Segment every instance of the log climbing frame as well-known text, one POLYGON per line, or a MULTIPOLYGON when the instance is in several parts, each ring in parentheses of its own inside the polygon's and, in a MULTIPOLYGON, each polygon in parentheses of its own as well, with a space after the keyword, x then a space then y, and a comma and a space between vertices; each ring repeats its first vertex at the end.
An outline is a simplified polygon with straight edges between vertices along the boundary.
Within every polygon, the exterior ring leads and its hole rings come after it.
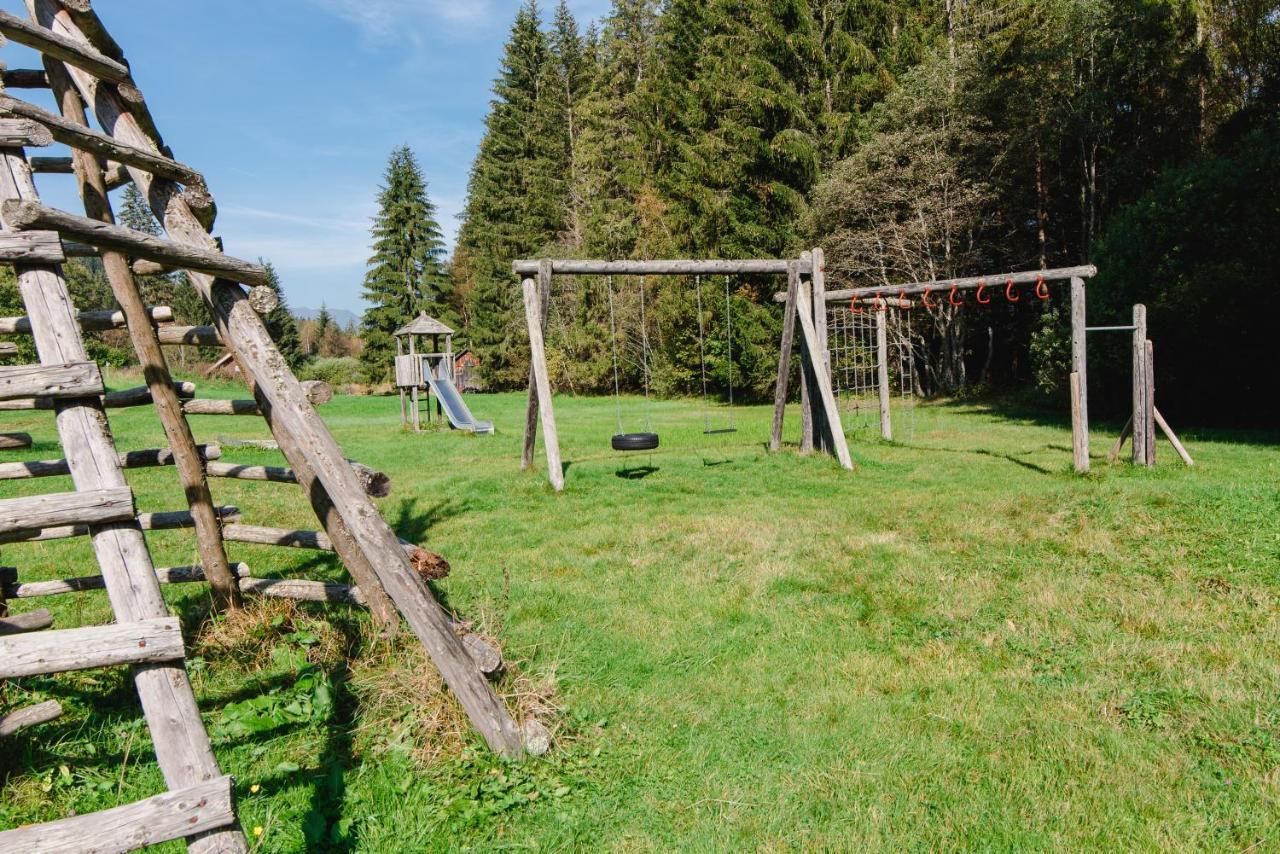
POLYGON ((803 251, 799 259, 702 260, 581 260, 559 259, 518 260, 512 263, 513 272, 521 282, 531 354, 528 398, 521 465, 522 471, 532 468, 539 421, 542 426, 549 481, 555 491, 562 491, 565 483, 545 350, 545 334, 554 275, 582 276, 632 275, 637 276, 763 275, 786 276, 788 284, 775 394, 775 413, 769 450, 780 451, 796 327, 801 330, 801 452, 819 449, 836 457, 844 469, 854 469, 832 389, 826 343, 823 250, 803 251))
MULTIPOLYGON (((258 314, 272 306, 261 266, 228 256, 210 232, 217 211, 201 173, 175 160, 162 139, 124 57, 88 0, 26 0, 28 19, 0 11, 0 35, 41 52, 43 69, 6 69, 0 101, 0 262, 13 266, 27 316, 0 320, 0 333, 31 336, 39 364, 4 366, 0 379, 0 407, 51 411, 65 458, 5 465, 0 478, 70 474, 75 491, 0 501, 0 536, 10 541, 88 535, 100 569, 98 577, 44 583, 51 591, 19 583, 16 570, 0 568, 0 679, 105 666, 130 666, 168 792, 102 813, 0 832, 0 851, 129 850, 178 838, 198 852, 246 852, 246 842, 235 815, 232 781, 218 768, 186 670, 181 631, 161 595, 161 583, 207 580, 219 606, 236 606, 242 591, 276 596, 268 580, 246 578, 247 569, 226 559, 222 524, 235 508, 216 508, 210 498, 207 467, 220 455, 215 446, 197 446, 188 423, 191 391, 173 382, 161 346, 216 343, 226 347, 254 398, 212 413, 263 416, 291 468, 222 467, 217 475, 295 484, 305 491, 324 532, 267 531, 249 540, 334 550, 358 584, 359 596, 284 582, 298 598, 365 603, 388 633, 405 618, 490 749, 510 757, 523 753, 522 733, 487 681, 479 643, 468 644, 412 565, 413 547, 400 541, 370 501, 372 477, 346 459, 314 408, 318 389, 299 383, 281 357, 258 314), (110 626, 52 630, 48 611, 7 616, 4 599, 105 588, 116 621, 110 626), (127 326, 148 383, 139 389, 109 394, 85 347, 82 330, 127 326), (162 327, 173 313, 143 304, 135 275, 183 269, 213 315, 213 327, 162 327), (125 468, 173 464, 182 480, 190 510, 166 514, 139 514, 124 475, 125 468), (81 314, 75 310, 61 266, 67 256, 98 255, 122 311, 81 314), (156 406, 170 448, 122 454, 115 447, 106 408, 144 403, 156 406), (175 518, 165 526, 195 529, 200 566, 168 569, 154 567, 143 532, 162 516, 175 518), (131 182, 147 200, 166 233, 159 238, 116 225, 107 191, 131 182), (34 175, 73 175, 84 205, 84 215, 47 208, 37 194, 34 175), (50 90, 56 113, 10 95, 17 88, 50 90), (72 148, 72 158, 28 158, 25 150, 56 141, 72 148)), ((0 737, 55 719, 62 713, 54 702, 0 715, 0 737)))

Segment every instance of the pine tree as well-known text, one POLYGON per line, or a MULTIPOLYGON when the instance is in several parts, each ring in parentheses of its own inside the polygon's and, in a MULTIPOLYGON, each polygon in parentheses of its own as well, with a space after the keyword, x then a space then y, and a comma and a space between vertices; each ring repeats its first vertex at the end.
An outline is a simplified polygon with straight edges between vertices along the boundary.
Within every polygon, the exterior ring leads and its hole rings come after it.
MULTIPOLYGON (((131 182, 124 189, 118 217, 120 224, 137 231, 153 235, 161 235, 161 230, 147 201, 131 182)), ((169 275, 137 277, 137 283, 144 301, 148 306, 172 305, 176 288, 176 278, 174 274, 169 275)))
POLYGON ((289 308, 276 270, 270 262, 259 259, 266 272, 267 284, 280 296, 276 307, 263 318, 268 331, 285 361, 292 370, 296 370, 305 362, 307 357, 302 347, 296 319, 289 308))
POLYGON ((379 212, 375 218, 372 230, 374 252, 365 278, 363 296, 370 305, 361 318, 365 346, 361 356, 368 379, 376 384, 390 377, 395 352, 393 332, 423 311, 439 313, 448 301, 448 281, 443 267, 444 245, 434 206, 428 196, 426 184, 414 155, 408 146, 400 146, 390 155, 379 197, 379 212))

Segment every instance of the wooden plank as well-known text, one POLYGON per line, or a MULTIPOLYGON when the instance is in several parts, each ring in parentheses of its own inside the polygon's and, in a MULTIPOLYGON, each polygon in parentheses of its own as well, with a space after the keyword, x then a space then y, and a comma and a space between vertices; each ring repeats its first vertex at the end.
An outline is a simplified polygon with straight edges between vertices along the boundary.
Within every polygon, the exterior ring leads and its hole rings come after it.
POLYGON ((1147 410, 1146 373, 1146 345, 1147 336, 1146 307, 1140 304, 1133 307, 1134 328, 1132 350, 1132 439, 1132 462, 1137 465, 1147 465, 1147 451, 1146 442, 1148 434, 1147 421, 1149 414, 1147 410))
MULTIPOLYGON (((167 785, 174 789, 221 776, 183 662, 135 668, 132 675, 152 739, 153 749, 167 785)), ((164 616, 168 613, 140 525, 121 523, 93 529, 91 536, 92 547, 106 581, 108 594, 116 620, 125 621, 164 616)), ((57 265, 18 265, 18 288, 32 322, 32 335, 41 361, 53 363, 88 360, 72 301, 57 265)), ((96 489, 126 486, 104 411, 97 402, 74 402, 58 411, 55 416, 62 447, 78 489, 96 489)), ((29 168, 19 152, 0 149, 0 199, 38 199, 29 168)), ((198 854, 248 851, 243 836, 235 827, 225 832, 215 832, 189 840, 189 850, 198 854)), ((45 20, 38 22, 44 27, 59 7, 44 3, 45 20)))
MULTIPOLYGON (((70 464, 64 459, 51 459, 50 460, 0 463, 0 480, 9 480, 70 475, 70 464)), ((174 453, 170 448, 133 451, 119 454, 119 462, 124 469, 134 469, 170 466, 174 464, 174 453)), ((197 450, 200 460, 218 460, 222 452, 218 445, 198 445, 197 450)))
MULTIPOLYGON (((535 451, 537 428, 539 416, 535 368, 531 358, 528 382, 528 393, 521 465, 521 471, 527 470, 532 466, 535 451)), ((539 262, 538 276, 541 316, 541 327, 544 337, 548 316, 552 277, 552 265, 549 258, 539 262)))
POLYGON ((179 621, 175 616, 106 625, 20 635, 0 638, 0 678, 8 679, 122 665, 141 664, 181 660, 184 656, 184 646, 179 621))
MULTIPOLYGON (((23 709, 0 716, 0 737, 11 736, 24 729, 54 720, 62 716, 63 710, 58 701, 52 700, 30 706, 23 709)), ((0 839, 0 846, 4 843, 0 839)))
POLYGON ((0 94, 0 114, 33 120, 43 126, 56 141, 70 147, 123 165, 135 167, 187 185, 203 187, 204 179, 199 172, 164 155, 123 143, 105 134, 70 122, 33 104, 0 94))
POLYGON ((0 636, 22 634, 51 627, 53 623, 52 614, 46 609, 39 610, 0 618, 0 636))
MULTIPOLYGON (((70 594, 105 589, 105 579, 100 575, 32 582, 7 581, 0 590, 6 599, 28 599, 70 594)), ((193 583, 205 581, 206 577, 202 565, 190 565, 155 569, 157 581, 161 584, 193 583)), ((248 564, 236 563, 229 567, 237 578, 250 575, 248 564)))
POLYGON ((252 286, 267 285, 266 271, 261 266, 226 255, 220 252, 191 246, 117 225, 112 225, 45 206, 39 202, 9 199, 0 208, 6 223, 13 229, 26 230, 34 228, 55 230, 60 234, 103 249, 111 249, 131 256, 221 277, 252 286))
POLYGON ((1076 377, 1075 384, 1079 387, 1072 390, 1072 428, 1074 463, 1075 471, 1080 474, 1088 473, 1090 468, 1087 366, 1087 308, 1085 282, 1082 278, 1072 277, 1071 282, 1071 313, 1072 349, 1071 372, 1076 377))
POLYGON ((774 413, 770 446, 771 451, 776 452, 781 449, 782 438, 790 375, 795 323, 797 292, 801 284, 799 268, 797 264, 791 264, 788 270, 788 288, 783 321, 777 379, 775 389, 774 413))
MULTIPOLYGON (((145 386, 107 393, 96 400, 99 405, 108 409, 115 408, 126 408, 152 405, 153 401, 150 389, 145 386)), ((0 400, 0 411, 54 410, 59 407, 53 400, 44 398, 28 398, 8 401, 0 400)), ((180 397, 191 397, 195 392, 195 385, 189 382, 176 382, 175 390, 180 397)))
POLYGON ((29 232, 0 233, 0 263, 61 263, 66 259, 61 240, 56 232, 48 231, 27 231, 29 232))
MULTIPOLYGON (((835 401, 829 376, 824 371, 815 371, 814 375, 816 379, 816 393, 820 395, 836 457, 845 470, 853 470, 854 466, 850 455, 839 412, 835 401)), ((808 289, 801 286, 798 290, 797 315, 802 333, 802 342, 808 353, 811 364, 820 364, 820 355, 817 351, 817 337, 813 321, 813 309, 808 289)))
MULTIPOLYGON (((93 531, 88 525, 62 525, 54 527, 46 527, 39 529, 21 529, 8 532, 0 532, 0 544, 22 542, 38 542, 92 535, 93 531)), ((195 526, 190 511, 184 510, 137 514, 136 520, 141 530, 145 531, 186 529, 195 526)), ((215 513, 223 520, 236 520, 241 516, 238 507, 215 507, 215 513)))
POLYGON ((32 443, 32 437, 26 433, 2 433, 0 436, 0 450, 8 450, 23 449, 31 447, 32 443))
POLYGON ((0 118, 0 147, 11 148, 40 147, 47 147, 53 144, 54 138, 47 128, 35 121, 23 118, 0 118))
MULTIPOLYGON (((523 748, 519 728, 449 628, 447 618, 422 580, 415 575, 393 532, 364 495, 331 433, 307 400, 299 384, 285 364, 259 317, 251 309, 241 289, 198 272, 188 277, 213 312, 214 322, 237 359, 243 378, 250 383, 289 462, 304 483, 302 487, 333 538, 348 569, 381 583, 415 632, 474 725, 492 749, 505 755, 521 755, 523 748)), ((210 251, 217 245, 178 187, 137 167, 129 167, 133 181, 174 240, 210 251)), ((80 69, 70 68, 72 79, 109 134, 133 145, 156 146, 114 91, 80 69)), ((28 0, 38 22, 74 39, 85 39, 66 10, 52 0, 28 0)))
MULTIPOLYGON (((542 260, 550 260, 552 273, 571 275, 659 275, 682 276, 704 275, 787 274, 792 261, 771 259, 722 260, 625 260, 619 261, 560 259, 518 260, 512 264, 513 273, 518 276, 538 274, 542 260)), ((802 274, 812 273, 812 263, 802 262, 800 268, 802 274)))
POLYGON ((77 362, 64 364, 42 365, 0 366, 0 402, 30 398, 39 398, 47 400, 90 397, 100 394, 105 390, 98 366, 93 362, 77 362))
MULTIPOLYGON (((121 311, 104 310, 78 312, 76 316, 79 327, 85 331, 105 331, 126 327, 125 313, 121 311)), ((30 318, 24 316, 16 317, 0 318, 0 334, 30 334, 32 330, 30 318)), ((172 308, 166 306, 148 307, 147 316, 153 325, 173 322, 174 316, 172 308)))
POLYGON ((135 514, 133 492, 125 487, 33 496, 0 500, 0 535, 64 525, 93 525, 132 520, 135 514))
POLYGON ((128 66, 104 55, 92 47, 64 37, 45 28, 6 12, 0 11, 0 33, 16 42, 32 48, 46 55, 75 66, 102 80, 118 83, 129 83, 131 79, 128 66))
POLYGON ((547 368, 541 318, 542 314, 541 301, 537 286, 533 280, 526 279, 523 285, 526 319, 529 329, 531 359, 534 375, 548 468, 548 478, 555 491, 562 491, 564 487, 564 473, 561 461, 557 429, 547 368))
POLYGON ((1170 442, 1184 463, 1188 466, 1194 466, 1195 462, 1183 444, 1158 409, 1153 406, 1153 414, 1155 422, 1170 442))
POLYGON ((881 434, 884 440, 892 441, 893 437, 888 362, 887 329, 887 311, 882 309, 874 312, 876 320, 877 374, 881 434))
POLYGON ((230 776, 223 776, 182 789, 172 791, 124 806, 36 825, 0 832, 0 851, 37 854, 114 854, 135 850, 233 825, 236 821, 234 810, 234 782, 230 776))

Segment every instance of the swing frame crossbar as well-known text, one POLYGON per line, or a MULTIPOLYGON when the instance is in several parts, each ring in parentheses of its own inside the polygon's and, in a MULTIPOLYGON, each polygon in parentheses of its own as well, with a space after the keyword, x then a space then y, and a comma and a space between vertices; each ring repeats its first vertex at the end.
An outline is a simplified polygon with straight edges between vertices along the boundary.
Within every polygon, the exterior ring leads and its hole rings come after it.
MULTIPOLYGON (((788 283, 785 317, 780 350, 771 451, 779 451, 790 372, 790 362, 796 327, 801 330, 801 374, 802 452, 818 448, 835 456, 846 470, 854 469, 832 390, 826 344, 825 273, 821 248, 802 253, 798 259, 688 260, 645 260, 623 261, 561 259, 516 260, 511 267, 522 285, 531 359, 521 470, 532 467, 539 421, 543 430, 549 480, 556 492, 564 489, 564 474, 546 359, 545 340, 552 281, 554 275, 579 276, 615 276, 786 275, 788 283)), ((736 427, 722 430, 704 430, 705 435, 737 431, 736 427)))

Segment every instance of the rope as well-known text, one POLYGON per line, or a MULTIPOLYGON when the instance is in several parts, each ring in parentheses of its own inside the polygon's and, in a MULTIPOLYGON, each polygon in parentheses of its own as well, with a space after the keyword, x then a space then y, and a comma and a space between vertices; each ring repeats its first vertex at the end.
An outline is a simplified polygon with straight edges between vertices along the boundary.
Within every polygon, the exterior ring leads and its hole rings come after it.
POLYGON ((652 432, 650 413, 650 387, 649 364, 649 347, 647 329, 645 294, 645 278, 640 276, 640 296, 642 363, 645 398, 645 418, 646 432, 652 432))
POLYGON ((728 388, 729 422, 730 428, 736 429, 734 413, 734 372, 732 326, 732 316, 730 292, 730 278, 726 274, 725 279, 726 325, 726 340, 728 355, 728 388))
POLYGON ((618 349, 612 282, 612 275, 606 278, 608 298, 611 335, 615 392, 615 398, 617 425, 619 434, 623 433, 619 372, 618 349))
POLYGON ((701 276, 696 274, 695 279, 697 303, 698 332, 703 403, 704 431, 710 431, 710 416, 704 338, 705 340, 701 283, 701 276))

